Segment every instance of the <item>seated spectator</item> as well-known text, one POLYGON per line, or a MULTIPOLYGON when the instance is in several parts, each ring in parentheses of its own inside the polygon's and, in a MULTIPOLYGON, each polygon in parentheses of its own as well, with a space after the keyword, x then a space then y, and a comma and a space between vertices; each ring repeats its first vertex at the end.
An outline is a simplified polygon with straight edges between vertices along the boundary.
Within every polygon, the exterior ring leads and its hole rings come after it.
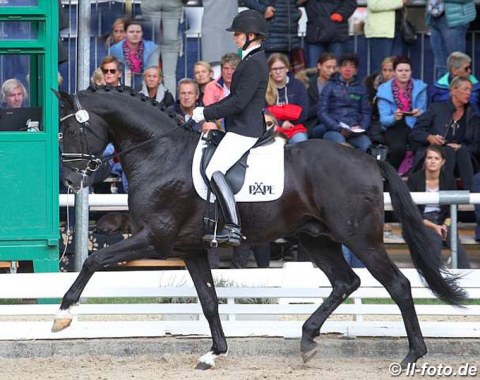
POLYGON ((365 88, 360 82, 357 77, 359 61, 357 56, 353 54, 343 54, 339 61, 339 72, 334 74, 321 92, 317 112, 318 119, 326 128, 324 139, 340 143, 347 143, 360 150, 366 152, 371 145, 371 141, 364 131, 368 131, 370 126, 371 110, 365 88))
POLYGON ((145 40, 143 37, 143 29, 142 25, 138 20, 130 19, 125 22, 125 29, 126 35, 125 39, 112 46, 110 50, 111 55, 113 55, 118 58, 121 63, 124 64, 127 72, 126 84, 136 87, 140 84, 141 79, 141 75, 145 67, 158 66, 159 62, 155 62, 153 53, 157 47, 153 41, 145 40))
POLYGON ((198 106, 204 106, 203 99, 204 93, 206 85, 213 81, 213 71, 209 62, 203 61, 197 61, 194 65, 193 70, 194 78, 197 83, 199 87, 200 93, 199 99, 197 103, 198 106))
POLYGON ((90 81, 91 86, 105 86, 106 84, 103 72, 101 68, 99 67, 95 69, 91 76, 90 81))
POLYGON ((125 38, 125 26, 126 18, 122 17, 118 17, 120 18, 115 19, 113 23, 112 24, 111 30, 109 34, 105 39, 105 45, 108 52, 110 49, 110 47, 124 40, 125 38))
POLYGON ((120 85, 120 79, 122 75, 122 71, 121 64, 115 56, 109 55, 102 60, 100 64, 100 68, 103 74, 105 85, 113 87, 116 87, 120 85))
MULTIPOLYGON (((181 124, 191 119, 193 110, 196 106, 197 101, 199 96, 199 91, 198 84, 192 79, 188 78, 184 78, 179 81, 178 85, 177 90, 178 97, 176 102, 166 110, 169 112, 172 112, 177 115, 181 124)), ((199 132, 201 131, 201 127, 199 123, 195 123, 193 127, 194 130, 199 132)))
MULTIPOLYGON (((232 80, 233 74, 240 61, 240 57, 234 53, 228 53, 222 56, 220 64, 221 68, 221 76, 216 80, 212 81, 205 86, 203 101, 204 107, 218 102, 226 97, 230 94, 230 87, 232 80)), ((215 123, 213 122, 205 122, 202 127, 203 130, 210 129, 214 129, 222 127, 222 121, 220 120, 215 123)))
MULTIPOLYGON (((446 158, 444 150, 440 145, 431 144, 424 150, 425 156, 423 169, 410 175, 408 179, 408 186, 411 192, 435 192, 447 190, 456 190, 456 181, 450 174, 442 170, 446 162, 446 158)), ((423 216, 424 223, 431 238, 430 241, 435 244, 433 248, 435 253, 440 252, 443 247, 451 248, 451 230, 448 222, 449 212, 449 206, 445 205, 441 206, 437 204, 429 204, 425 205, 420 205, 419 208, 423 216)), ((457 232, 458 246, 458 268, 466 269, 470 268, 468 256, 461 244, 457 232)))
POLYGON ((472 88, 471 82, 467 78, 455 77, 450 84, 450 100, 446 103, 432 103, 424 114, 420 116, 410 134, 410 138, 415 152, 414 169, 418 167, 425 154, 426 148, 430 145, 445 145, 445 154, 446 160, 444 170, 447 174, 454 177, 457 171, 462 181, 462 188, 469 190, 472 185, 475 157, 479 153, 480 145, 480 137, 479 118, 473 111, 469 104, 472 88))
POLYGON ((318 73, 317 75, 310 78, 307 91, 309 102, 308 114, 306 124, 310 132, 310 138, 322 138, 326 128, 319 122, 317 115, 317 110, 320 94, 332 75, 336 72, 337 66, 336 54, 325 52, 319 56, 316 66, 318 73))
POLYGON ((478 103, 480 99, 479 93, 480 91, 480 83, 472 74, 471 59, 468 55, 458 51, 449 54, 447 61, 447 67, 448 71, 432 85, 429 88, 429 103, 446 102, 450 99, 450 91, 449 86, 453 78, 460 77, 469 79, 472 84, 472 91, 470 99, 470 104, 475 112, 476 114, 480 113, 480 108, 478 103))
POLYGON ((424 113, 427 107, 427 86, 423 81, 416 79, 412 79, 412 71, 409 57, 396 57, 393 64, 396 76, 387 82, 380 85, 377 93, 379 117, 384 135, 384 140, 389 149, 387 160, 393 166, 398 169, 406 153, 409 135, 419 116, 424 113))
POLYGON ((2 84, 0 96, 1 106, 3 108, 21 108, 25 106, 24 102, 25 103, 28 98, 28 93, 25 87, 22 82, 16 79, 8 79, 2 84))
MULTIPOLYGON (((475 204, 475 218, 476 222, 475 235, 475 240, 480 243, 480 204, 475 204)), ((480 193, 480 171, 474 175, 473 180, 471 191, 476 193, 480 193)))
POLYGON ((303 124, 306 120, 308 112, 308 97, 306 89, 303 83, 296 79, 289 72, 289 60, 284 54, 278 53, 272 53, 267 61, 270 73, 266 95, 267 109, 278 121, 279 125, 277 131, 283 134, 287 137, 289 144, 293 144, 307 140, 308 136, 306 127, 303 124))
POLYGON ((393 78, 395 74, 393 67, 394 56, 388 56, 382 62, 380 72, 374 72, 365 79, 365 84, 372 111, 371 118, 371 126, 367 134, 372 141, 373 144, 383 144, 385 143, 380 122, 378 107, 377 91, 379 86, 393 78))
POLYGON ((143 78, 141 90, 139 92, 152 99, 156 100, 162 107, 167 108, 173 105, 175 102, 173 95, 166 89, 162 82, 163 77, 161 68, 157 66, 153 66, 148 68, 144 70, 142 77, 143 78))

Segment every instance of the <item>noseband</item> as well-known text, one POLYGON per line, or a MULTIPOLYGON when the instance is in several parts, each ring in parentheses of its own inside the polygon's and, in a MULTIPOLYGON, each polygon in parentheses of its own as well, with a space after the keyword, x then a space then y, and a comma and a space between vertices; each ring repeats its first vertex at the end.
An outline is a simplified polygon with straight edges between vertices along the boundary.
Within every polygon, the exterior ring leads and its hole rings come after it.
POLYGON ((90 117, 88 111, 83 109, 76 93, 73 96, 76 111, 61 118, 60 123, 74 116, 77 122, 82 126, 80 127, 81 137, 82 149, 88 153, 62 153, 61 156, 62 163, 69 168, 85 177, 89 176, 99 169, 104 162, 101 157, 89 153, 86 131, 87 129, 96 137, 100 140, 101 139, 90 126, 89 121, 90 117), (72 164, 78 161, 86 161, 85 169, 80 169, 72 164))

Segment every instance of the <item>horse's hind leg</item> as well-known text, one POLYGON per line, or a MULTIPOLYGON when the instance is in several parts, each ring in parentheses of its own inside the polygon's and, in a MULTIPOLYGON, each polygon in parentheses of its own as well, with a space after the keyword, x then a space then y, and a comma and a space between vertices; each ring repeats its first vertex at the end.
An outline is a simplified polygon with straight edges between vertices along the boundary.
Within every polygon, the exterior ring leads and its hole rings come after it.
POLYGON ((302 357, 304 362, 308 361, 317 353, 317 344, 314 340, 320 333, 320 329, 324 322, 339 305, 354 291, 360 286, 360 279, 352 270, 343 257, 340 244, 325 236, 315 238, 309 235, 302 235, 300 239, 303 246, 309 254, 312 260, 327 276, 333 288, 331 294, 326 298, 322 304, 307 320, 304 324, 302 329, 301 350, 302 357))
POLYGON ((210 351, 199 359, 196 368, 204 370, 215 367, 215 358, 227 355, 228 348, 218 311, 218 300, 206 250, 195 254, 190 255, 185 258, 185 263, 194 283, 199 298, 201 303, 203 312, 209 324, 213 343, 210 351))
POLYGON ((405 277, 394 263, 389 258, 382 243, 380 243, 376 249, 363 249, 352 246, 351 249, 362 261, 373 276, 383 285, 399 308, 401 312, 405 327, 409 343, 409 351, 407 355, 403 360, 401 364, 405 367, 409 363, 414 363, 420 358, 425 355, 427 351, 415 309, 409 280, 405 277))
POLYGON ((69 309, 78 301, 83 291, 93 274, 98 270, 120 262, 129 261, 140 258, 145 257, 145 253, 147 249, 153 249, 149 245, 146 237, 142 234, 137 234, 126 240, 121 241, 113 245, 95 252, 86 259, 76 279, 64 296, 61 304, 60 309, 55 317, 54 323, 52 327, 52 332, 57 332, 66 328, 71 324, 72 316, 69 309))

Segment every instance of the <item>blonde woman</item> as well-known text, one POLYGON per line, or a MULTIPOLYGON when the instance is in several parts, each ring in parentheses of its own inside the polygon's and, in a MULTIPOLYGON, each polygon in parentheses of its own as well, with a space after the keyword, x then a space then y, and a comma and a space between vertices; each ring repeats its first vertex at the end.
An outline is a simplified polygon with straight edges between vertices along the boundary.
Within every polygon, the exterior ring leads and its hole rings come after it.
POLYGON ((303 124, 306 121, 308 113, 308 96, 305 86, 290 73, 290 68, 289 61, 286 55, 279 53, 272 53, 267 61, 269 72, 269 81, 266 94, 267 110, 275 116, 279 122, 278 131, 286 136, 289 144, 294 144, 308 139, 307 130, 303 124))

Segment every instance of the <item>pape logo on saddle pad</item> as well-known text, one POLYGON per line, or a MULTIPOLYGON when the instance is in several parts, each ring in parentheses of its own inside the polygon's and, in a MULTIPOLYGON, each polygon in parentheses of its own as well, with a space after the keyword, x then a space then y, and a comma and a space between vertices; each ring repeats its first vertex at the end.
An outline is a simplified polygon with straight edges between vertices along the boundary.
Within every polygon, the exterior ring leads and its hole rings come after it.
MULTIPOLYGON (((241 188, 235 195, 236 202, 261 202, 277 200, 283 194, 284 188, 284 153, 285 143, 283 139, 278 138, 274 143, 257 147, 251 150, 247 160, 247 168, 245 174, 245 179, 241 188)), ((200 173, 200 165, 202 154, 202 150, 206 143, 201 138, 195 152, 192 167, 192 176, 195 189, 198 195, 205 200, 207 199, 207 187, 200 173)), ((215 197, 213 195, 211 201, 214 201, 215 197)))
POLYGON ((250 185, 248 186, 249 192, 250 194, 255 195, 259 194, 262 195, 270 194, 274 194, 274 186, 270 185, 264 185, 263 182, 259 183, 257 182, 256 181, 254 185, 250 185))

